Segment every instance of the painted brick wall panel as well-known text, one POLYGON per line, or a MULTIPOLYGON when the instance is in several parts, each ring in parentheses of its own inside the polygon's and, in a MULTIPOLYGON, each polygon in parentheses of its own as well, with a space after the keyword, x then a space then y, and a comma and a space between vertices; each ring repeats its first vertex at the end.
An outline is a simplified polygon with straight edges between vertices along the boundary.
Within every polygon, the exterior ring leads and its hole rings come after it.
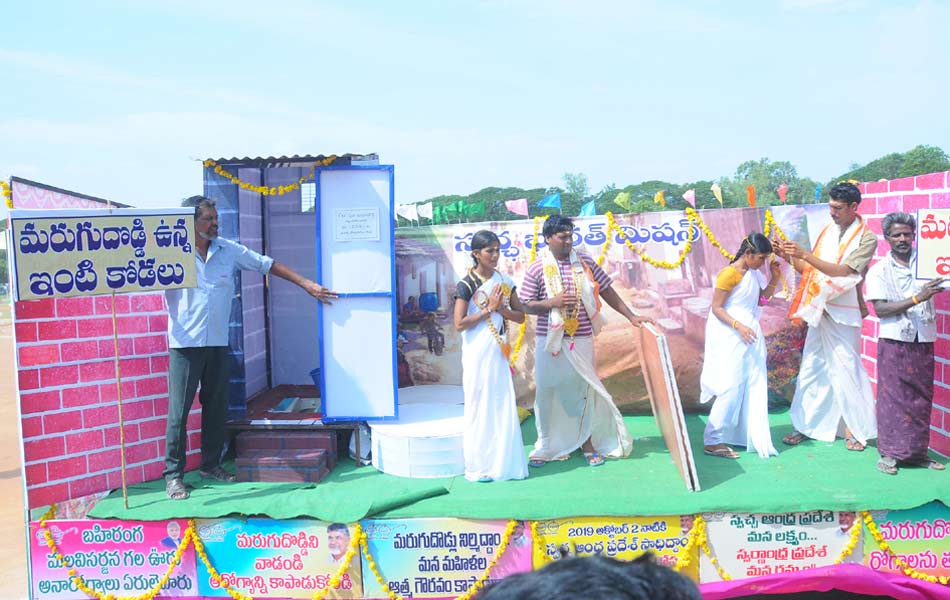
MULTIPOLYGON (((111 382, 102 384, 99 387, 100 401, 103 403, 113 403, 117 402, 117 388, 114 378, 111 382)), ((122 397, 127 400, 135 397, 135 380, 124 379, 121 384, 122 388, 122 397)))
POLYGON ((121 374, 123 378, 130 377, 137 377, 150 374, 150 363, 147 357, 141 358, 120 358, 120 364, 121 374))
POLYGON ((944 411, 939 407, 934 407, 931 412, 930 423, 931 427, 939 429, 943 429, 944 421, 944 411))
POLYGON ((876 361, 874 361, 864 358, 863 361, 866 370, 870 378, 875 380, 877 379, 876 372, 876 361))
POLYGON ((25 477, 28 485, 37 485, 45 483, 48 481, 47 472, 47 466, 45 462, 41 462, 25 466, 25 477))
POLYGON ((87 473, 87 463, 85 454, 60 460, 53 460, 48 462, 47 467, 48 477, 50 481, 54 481, 76 477, 87 473))
POLYGON ((49 411, 59 410, 61 407, 61 395, 59 390, 45 390, 28 393, 21 393, 20 398, 21 411, 24 415, 42 413, 49 411))
POLYGON ((24 417, 21 421, 21 431, 23 439, 27 439, 40 436, 43 434, 42 423, 42 416, 36 416, 34 417, 24 417))
POLYGON ((66 445, 66 454, 84 454, 94 450, 100 450, 103 446, 103 432, 100 428, 67 435, 65 439, 66 445))
POLYGON ((168 371, 169 358, 167 354, 163 355, 150 357, 151 369, 151 373, 155 374, 158 373, 167 373, 168 371))
POLYGON ((87 316, 93 314, 93 297, 72 297, 70 298, 57 298, 55 301, 56 316, 60 318, 69 317, 87 316))
POLYGON ((937 208, 950 208, 950 192, 936 192, 931 194, 931 207, 936 209, 937 208))
POLYGON ((61 354, 63 362, 70 362, 90 360, 99 358, 99 347, 96 341, 89 340, 80 342, 64 342, 61 346, 61 354))
POLYGON ((38 369, 20 369, 17 374, 18 378, 18 386, 21 391, 31 390, 39 388, 40 384, 39 371, 38 369))
POLYGON ((950 456, 950 436, 942 433, 935 430, 931 429, 930 434, 930 448, 944 456, 950 456))
POLYGON ((140 397, 144 397, 163 394, 167 395, 168 391, 167 376, 163 375, 159 376, 136 380, 135 384, 136 396, 140 397))
POLYGON ((80 431, 82 428, 82 412, 78 410, 59 413, 49 413, 43 415, 43 426, 45 435, 49 435, 75 431, 80 431))
POLYGON ((71 498, 78 498, 86 496, 108 489, 108 478, 106 474, 100 474, 76 479, 69 482, 69 493, 71 498))
POLYGON ((55 317, 55 305, 53 299, 46 299, 44 300, 29 300, 16 302, 14 307, 16 319, 19 321, 23 320, 49 318, 55 317))
MULTIPOLYGON (((120 446, 120 430, 117 419, 113 426, 103 429, 104 441, 104 447, 120 446)), ((127 421, 124 428, 125 440, 126 444, 138 442, 143 439, 137 424, 129 424, 127 421)))
POLYGON ((134 338, 134 350, 136 354, 155 354, 167 351, 167 335, 163 333, 159 335, 143 336, 134 338))
POLYGON ((90 362, 79 365, 79 377, 80 381, 85 382, 100 381, 110 379, 115 379, 115 366, 113 361, 99 361, 97 362, 90 362))
POLYGON ((148 319, 149 323, 149 331, 158 333, 163 332, 167 333, 168 323, 167 315, 163 314, 164 315, 149 315, 148 319))
MULTIPOLYGON (((112 307, 113 296, 96 296, 94 302, 95 314, 106 314, 111 315, 113 310, 112 307)), ((115 310, 116 314, 125 314, 129 312, 130 303, 128 295, 115 295, 115 310)))
POLYGON ((40 379, 40 385, 45 388, 68 385, 74 384, 78 382, 79 370, 76 365, 60 365, 58 366, 49 367, 39 369, 40 379))
POLYGON ((68 483, 65 482, 34 488, 28 491, 28 503, 30 507, 37 507, 52 504, 60 501, 64 498, 68 497, 68 483))
POLYGON ((127 421, 134 421, 142 419, 154 417, 154 407, 151 400, 137 400, 123 403, 123 418, 127 421))
POLYGON ((127 334, 135 334, 148 333, 149 331, 148 318, 144 315, 132 315, 134 316, 117 317, 116 322, 117 320, 118 331, 120 335, 127 334))
POLYGON ((70 319, 61 320, 45 321, 38 323, 38 336, 40 341, 53 340, 73 339, 77 337, 77 321, 70 319))
POLYGON ((165 310, 164 299, 164 295, 160 293, 155 294, 139 295, 135 295, 131 297, 131 312, 135 313, 144 312, 157 312, 165 310))
POLYGON ((142 421, 139 425, 139 431, 142 439, 164 439, 166 430, 167 419, 162 417, 142 421))
POLYGON ((884 193, 888 191, 888 181, 877 181, 875 182, 869 182, 862 184, 863 188, 862 195, 867 194, 871 194, 884 193))
POLYGON ((903 197, 902 211, 916 215, 918 210, 930 208, 930 194, 908 194, 903 197))
POLYGON ((93 428, 118 423, 118 410, 116 404, 111 404, 104 406, 84 409, 82 412, 82 423, 85 428, 93 428))
POLYGON ((947 172, 940 172, 915 176, 915 188, 922 190, 941 189, 947 187, 947 172))
POLYGON ((915 177, 905 177, 907 178, 894 179, 889 181, 889 192, 902 191, 911 191, 915 189, 915 177))
POLYGON ((71 387, 63 389, 63 408, 78 408, 84 406, 89 406, 99 403, 99 385, 88 385, 80 387, 71 387))
POLYGON ((38 341, 37 325, 35 322, 16 322, 14 326, 15 338, 17 343, 26 343, 38 341))
POLYGON ((113 328, 111 319, 107 318, 92 318, 90 319, 80 319, 77 323, 78 337, 83 338, 113 336, 113 328))
POLYGON ((152 460, 159 452, 159 443, 154 440, 149 440, 139 444, 127 447, 127 461, 131 463, 144 463, 152 460))
POLYGON ((116 469, 120 467, 121 456, 118 448, 111 448, 98 452, 92 453, 88 455, 88 472, 93 473, 110 469, 116 469))
MULTIPOLYGON (((115 355, 115 340, 111 337, 106 340, 100 340, 97 342, 98 348, 98 354, 99 358, 113 358, 115 355)), ((132 355, 134 347, 134 339, 128 338, 118 338, 119 353, 120 357, 132 355)))
POLYGON ((162 462, 153 462, 155 461, 143 464, 144 480, 153 480, 161 478, 163 473, 164 465, 162 462))
POLYGON ((55 457, 61 457, 65 451, 65 447, 64 438, 59 437, 34 440, 26 440, 24 443, 24 460, 26 464, 55 457))
POLYGON ((882 215, 899 210, 901 199, 901 195, 894 195, 890 196, 883 196, 876 199, 876 214, 882 215))

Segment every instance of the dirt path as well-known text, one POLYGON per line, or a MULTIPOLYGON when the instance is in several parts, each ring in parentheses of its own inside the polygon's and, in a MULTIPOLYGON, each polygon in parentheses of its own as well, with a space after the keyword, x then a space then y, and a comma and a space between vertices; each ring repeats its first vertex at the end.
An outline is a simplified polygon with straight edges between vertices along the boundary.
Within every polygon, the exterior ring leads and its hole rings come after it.
POLYGON ((15 600, 27 597, 28 583, 24 525, 22 482, 20 473, 19 426, 16 403, 15 386, 13 382, 14 372, 13 344, 8 304, 4 302, 0 310, 0 495, 4 500, 0 505, 0 537, 3 541, 2 547, 4 551, 3 559, 0 563, 0 598, 15 600))

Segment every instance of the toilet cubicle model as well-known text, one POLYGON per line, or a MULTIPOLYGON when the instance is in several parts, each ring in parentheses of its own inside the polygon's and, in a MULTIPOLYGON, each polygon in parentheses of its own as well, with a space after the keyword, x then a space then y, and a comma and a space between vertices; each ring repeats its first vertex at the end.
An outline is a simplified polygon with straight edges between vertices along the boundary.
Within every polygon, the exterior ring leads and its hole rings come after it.
POLYGON ((326 167, 316 171, 316 281, 339 293, 339 299, 318 306, 318 337, 320 364, 321 411, 326 422, 395 420, 398 416, 397 385, 394 219, 393 167, 389 165, 326 167))

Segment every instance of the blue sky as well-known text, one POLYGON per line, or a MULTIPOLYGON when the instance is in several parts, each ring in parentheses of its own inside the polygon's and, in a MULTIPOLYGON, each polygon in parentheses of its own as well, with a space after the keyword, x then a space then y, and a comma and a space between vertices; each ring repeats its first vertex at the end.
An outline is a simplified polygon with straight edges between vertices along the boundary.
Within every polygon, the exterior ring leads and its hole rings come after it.
POLYGON ((950 20, 950 3, 939 1, 816 0, 653 2, 619 1, 351 2, 168 0, 145 2, 5 2, 0 50, 0 177, 18 176, 138 206, 176 205, 181 198, 202 191, 201 167, 195 158, 226 156, 378 152, 383 162, 395 164, 397 202, 414 202, 436 194, 471 193, 485 186, 545 187, 560 184, 563 172, 585 172, 593 189, 656 179, 684 182, 730 175, 741 162, 762 157, 791 161, 803 175, 823 180, 889 152, 929 143, 950 150, 950 38, 942 30, 950 20))

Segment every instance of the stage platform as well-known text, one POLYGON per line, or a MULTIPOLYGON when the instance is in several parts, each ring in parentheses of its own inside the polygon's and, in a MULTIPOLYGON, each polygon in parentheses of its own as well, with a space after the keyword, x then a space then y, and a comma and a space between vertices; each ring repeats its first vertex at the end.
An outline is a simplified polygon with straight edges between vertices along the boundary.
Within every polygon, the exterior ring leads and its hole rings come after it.
MULTIPOLYGON (((195 487, 188 501, 171 501, 165 496, 163 480, 129 487, 129 510, 124 509, 121 491, 115 491, 96 505, 89 517, 152 520, 193 517, 213 518, 234 515, 256 515, 279 519, 309 517, 332 522, 352 522, 366 518, 446 517, 485 519, 512 518, 537 520, 570 516, 680 515, 713 512, 783 513, 816 510, 864 510, 913 508, 937 500, 950 506, 950 471, 902 468, 898 476, 889 476, 876 471, 877 452, 872 443, 864 452, 847 451, 841 439, 832 444, 809 441, 793 448, 781 444, 781 436, 793 431, 786 411, 771 415, 772 435, 780 455, 767 460, 746 452, 736 461, 707 456, 701 453, 705 416, 687 415, 687 422, 702 487, 700 492, 688 492, 673 464, 651 416, 629 416, 624 418, 636 441, 630 459, 609 461, 602 467, 588 467, 581 457, 531 470, 528 480, 485 483, 468 482, 462 477, 419 480, 386 475, 369 466, 358 467, 345 459, 321 484, 205 483, 190 472, 185 481, 195 487)), ((536 437, 532 418, 522 424, 527 454, 536 437)))

